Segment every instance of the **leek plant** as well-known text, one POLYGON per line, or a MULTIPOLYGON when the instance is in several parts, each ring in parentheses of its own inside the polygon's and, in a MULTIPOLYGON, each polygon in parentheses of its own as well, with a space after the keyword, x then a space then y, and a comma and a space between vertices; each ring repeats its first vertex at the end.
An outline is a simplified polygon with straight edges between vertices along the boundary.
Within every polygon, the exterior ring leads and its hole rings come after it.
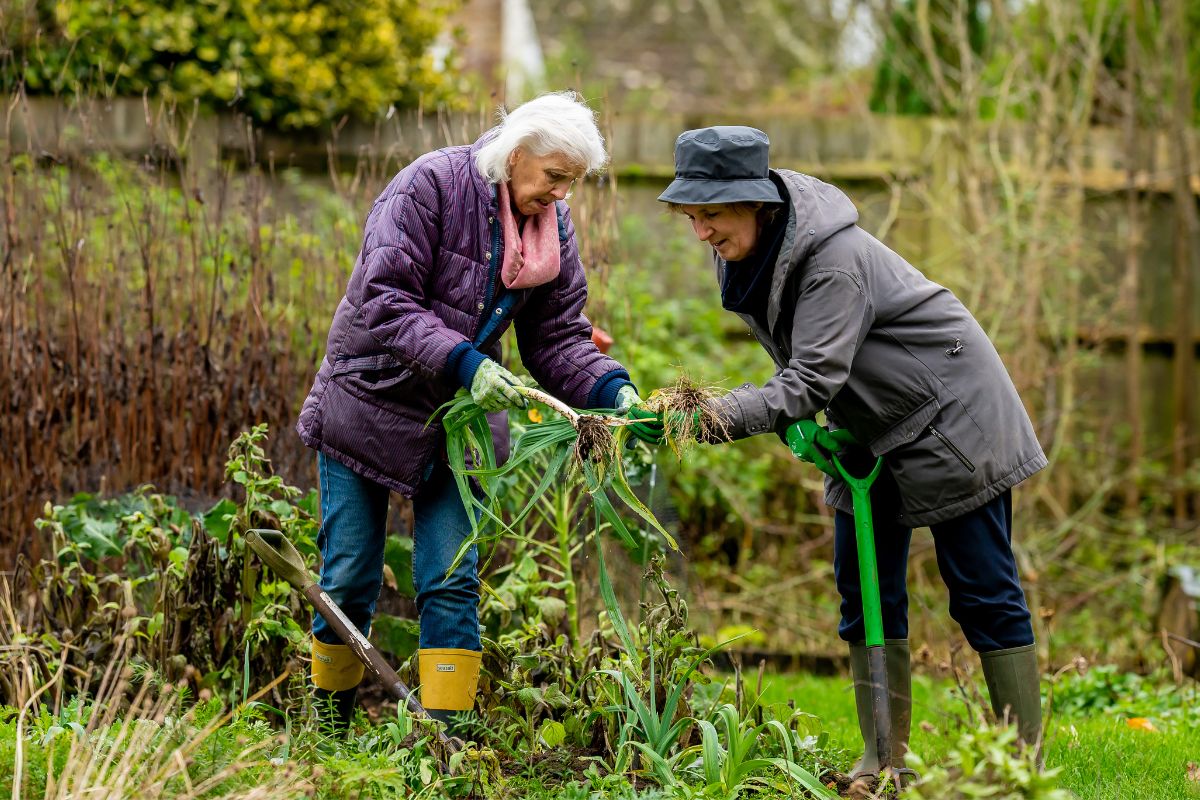
POLYGON ((533 423, 519 432, 509 461, 498 466, 487 416, 465 392, 443 407, 449 463, 473 530, 456 555, 451 571, 473 546, 508 538, 535 545, 550 562, 547 566, 562 580, 572 647, 578 652, 583 643, 573 561, 581 545, 573 534, 579 519, 577 501, 582 493, 589 496, 598 522, 603 519, 628 550, 636 550, 638 542, 614 504, 614 498, 660 535, 672 549, 678 549, 674 539, 635 494, 626 475, 623 457, 629 438, 628 419, 618 415, 577 411, 542 391, 523 385, 517 389, 532 401, 549 410, 545 418, 537 408, 530 416, 533 423), (528 533, 528 522, 534 514, 553 532, 553 543, 545 546, 528 533), (501 492, 516 488, 522 493, 520 506, 505 518, 501 511, 501 492))
MULTIPOLYGON (((556 412, 556 416, 529 426, 516 440, 510 459, 498 466, 486 413, 465 393, 443 406, 449 464, 474 530, 457 555, 455 567, 471 546, 511 535, 552 488, 579 484, 590 496, 598 518, 604 520, 627 548, 635 549, 638 543, 612 501, 609 492, 663 538, 672 549, 678 549, 676 542, 633 491, 626 475, 622 456, 629 439, 628 425, 633 421, 622 416, 578 411, 537 389, 521 386, 520 393, 556 412), (534 464, 543 468, 524 505, 508 522, 502 517, 496 492, 497 480, 534 464)), ((554 527, 562 535, 570 531, 568 522, 560 519, 554 527)))
POLYGON ((679 756, 694 755, 700 757, 694 767, 702 780, 705 796, 733 799, 752 789, 778 795, 783 790, 790 796, 795 797, 797 784, 814 797, 833 800, 838 796, 820 782, 818 778, 798 764, 789 731, 779 720, 772 720, 756 725, 752 719, 743 718, 733 705, 723 704, 713 712, 717 725, 708 720, 697 720, 703 742, 684 751, 679 756), (783 755, 772 757, 762 753, 764 739, 774 736, 783 755), (783 779, 769 777, 771 773, 778 773, 783 779), (724 736, 718 731, 718 724, 723 730, 724 736))

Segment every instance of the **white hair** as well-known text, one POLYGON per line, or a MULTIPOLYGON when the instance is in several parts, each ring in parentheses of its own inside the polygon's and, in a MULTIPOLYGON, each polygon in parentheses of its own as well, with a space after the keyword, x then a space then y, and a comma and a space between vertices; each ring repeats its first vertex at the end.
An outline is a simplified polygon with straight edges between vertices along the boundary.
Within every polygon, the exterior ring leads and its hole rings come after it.
POLYGON ((604 140, 597 126, 595 114, 572 90, 542 95, 521 105, 509 113, 499 110, 501 120, 496 137, 481 147, 476 156, 476 166, 489 182, 496 183, 509 180, 509 157, 519 147, 523 147, 533 155, 540 157, 558 153, 584 168, 585 174, 598 171, 607 163, 607 155, 604 140))

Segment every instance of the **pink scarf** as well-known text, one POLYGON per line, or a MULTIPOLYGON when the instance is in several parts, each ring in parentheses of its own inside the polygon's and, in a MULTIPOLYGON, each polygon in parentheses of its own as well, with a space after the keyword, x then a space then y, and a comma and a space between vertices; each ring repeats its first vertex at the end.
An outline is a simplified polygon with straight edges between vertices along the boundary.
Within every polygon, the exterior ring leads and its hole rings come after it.
POLYGON ((536 287, 555 279, 560 272, 560 253, 556 207, 552 204, 537 215, 526 219, 523 232, 519 229, 510 201, 509 191, 506 182, 500 182, 498 192, 499 214, 504 240, 504 253, 500 276, 506 288, 519 289, 536 287))

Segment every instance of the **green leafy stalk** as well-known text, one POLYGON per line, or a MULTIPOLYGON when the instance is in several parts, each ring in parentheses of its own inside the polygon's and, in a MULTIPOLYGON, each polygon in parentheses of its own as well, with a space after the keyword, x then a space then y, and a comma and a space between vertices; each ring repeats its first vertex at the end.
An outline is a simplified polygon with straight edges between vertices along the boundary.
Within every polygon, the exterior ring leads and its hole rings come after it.
POLYGON ((554 408, 561 416, 532 425, 516 441, 510 460, 497 466, 486 414, 465 392, 436 410, 430 421, 443 414, 448 461, 472 525, 472 535, 462 544, 451 566, 453 571, 473 546, 507 535, 516 535, 516 528, 552 487, 578 476, 600 514, 629 550, 637 547, 636 540, 608 495, 609 490, 640 519, 662 536, 672 549, 679 549, 676 542, 629 486, 621 456, 628 437, 625 418, 576 411, 540 391, 522 387, 523 393, 554 408), (493 491, 499 480, 544 459, 545 469, 526 503, 512 519, 506 522, 501 515, 499 502, 493 491), (599 436, 600 445, 580 447, 581 431, 587 429, 589 436, 599 436), (481 492, 471 486, 474 479, 481 492))

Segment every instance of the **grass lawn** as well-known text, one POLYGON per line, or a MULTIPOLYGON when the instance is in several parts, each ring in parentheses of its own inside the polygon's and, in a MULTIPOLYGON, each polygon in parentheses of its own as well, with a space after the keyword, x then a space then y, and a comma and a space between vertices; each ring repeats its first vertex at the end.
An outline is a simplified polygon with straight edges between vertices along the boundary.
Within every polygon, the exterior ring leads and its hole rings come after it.
MULTIPOLYGON (((1155 731, 1135 729, 1126 724, 1129 716, 1093 711, 1087 715, 1058 716, 1050 721, 1046 737, 1046 766, 1061 769, 1061 785, 1083 800, 1183 800, 1200 797, 1200 773, 1188 778, 1188 762, 1200 763, 1200 727, 1180 721, 1177 715, 1156 715, 1156 708, 1150 707, 1139 713, 1152 721, 1155 731)), ((807 674, 768 674, 764 681, 763 701, 769 704, 793 699, 797 707, 818 717, 831 738, 831 744, 845 749, 852 760, 861 750, 851 683, 847 677, 816 677, 807 674)), ((969 718, 967 706, 950 681, 935 681, 917 674, 914 678, 914 713, 912 747, 930 763, 941 759, 953 742, 959 727, 969 718)))

